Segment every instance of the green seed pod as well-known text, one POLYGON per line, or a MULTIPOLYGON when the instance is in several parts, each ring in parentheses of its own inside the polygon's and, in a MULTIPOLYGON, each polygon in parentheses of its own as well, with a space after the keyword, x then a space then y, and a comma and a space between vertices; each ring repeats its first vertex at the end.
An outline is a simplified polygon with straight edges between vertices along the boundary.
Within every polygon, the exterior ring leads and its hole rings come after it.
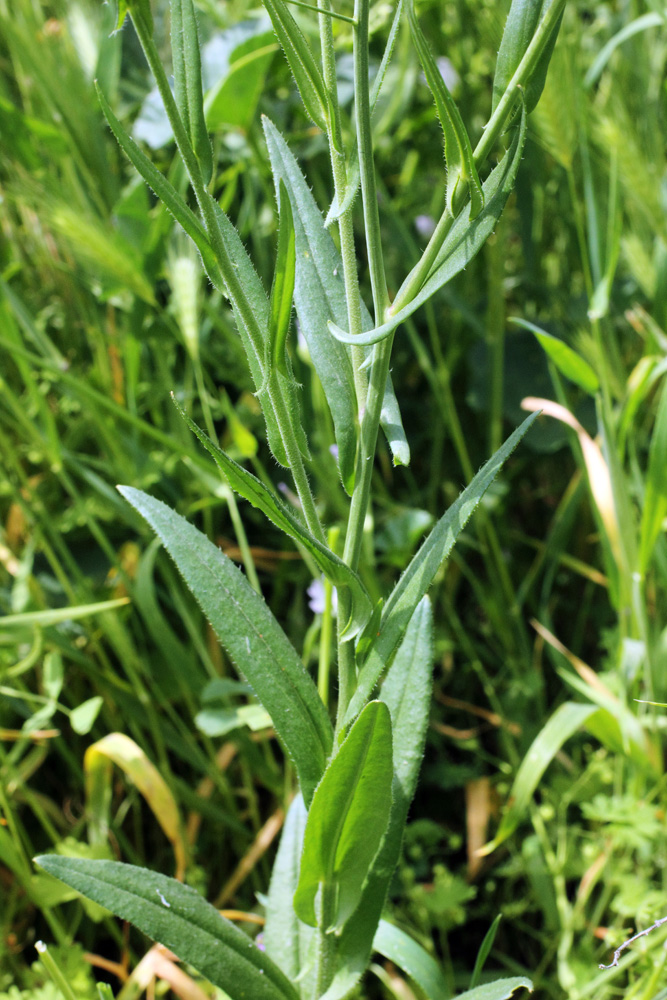
MULTIPOLYGON (((492 111, 495 109, 520 63, 532 39, 539 24, 554 0, 512 0, 497 60, 493 88, 492 111)), ((545 84, 546 75, 557 37, 561 21, 560 17, 550 36, 530 79, 524 85, 525 100, 527 113, 531 112, 538 102, 545 84)))

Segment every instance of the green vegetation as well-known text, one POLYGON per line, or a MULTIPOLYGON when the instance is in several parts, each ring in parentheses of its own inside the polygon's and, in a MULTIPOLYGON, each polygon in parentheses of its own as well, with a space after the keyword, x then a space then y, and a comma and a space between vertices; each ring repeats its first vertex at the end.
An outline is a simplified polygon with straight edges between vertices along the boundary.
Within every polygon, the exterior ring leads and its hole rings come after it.
POLYGON ((667 997, 664 723, 667 698, 667 234, 664 198, 664 16, 649 6, 476 0, 437 4, 305 4, 148 0, 0 0, 0 199, 0 623, 0 999, 103 1000, 150 996, 432 1000, 536 995, 570 1000, 667 997))

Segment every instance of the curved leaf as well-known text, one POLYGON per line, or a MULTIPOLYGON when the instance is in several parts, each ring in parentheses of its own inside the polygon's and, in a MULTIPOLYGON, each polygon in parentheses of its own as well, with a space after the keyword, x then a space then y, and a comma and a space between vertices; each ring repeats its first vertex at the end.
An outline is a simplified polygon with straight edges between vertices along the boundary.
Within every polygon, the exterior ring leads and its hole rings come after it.
POLYGON ((568 702, 559 707, 547 722, 531 745, 518 770, 509 795, 509 805, 502 817, 497 833, 493 840, 483 848, 483 855, 488 855, 514 832, 528 807, 537 786, 546 769, 565 742, 599 710, 597 705, 568 702))
POLYGON ((446 200, 450 213, 454 215, 454 196, 460 180, 467 186, 470 196, 470 207, 469 218, 473 219, 480 213, 484 204, 484 194, 477 170, 469 137, 456 103, 448 89, 418 22, 415 9, 414 0, 408 0, 408 16, 411 32, 428 85, 434 99, 436 110, 444 135, 445 156, 447 167, 447 189, 446 200))
POLYGON ((532 981, 525 977, 511 977, 513 978, 500 979, 477 987, 459 995, 455 1000, 508 1000, 516 990, 524 988, 532 993, 533 985, 532 981))
POLYGON ((313 121, 323 132, 327 132, 328 104, 326 88, 319 68, 314 59, 307 41, 283 0, 264 0, 264 5, 271 19, 273 27, 290 67, 306 111, 313 121))
POLYGON ((327 547, 314 538, 290 508, 273 495, 265 485, 249 472, 226 455, 174 401, 182 417, 214 459, 232 488, 262 512, 287 535, 301 543, 312 556, 318 566, 337 588, 348 588, 351 598, 350 616, 345 624, 343 634, 346 640, 352 639, 362 631, 371 616, 372 604, 366 589, 358 575, 327 547))
POLYGON ((170 0, 171 26, 171 42, 176 104, 192 146, 199 163, 204 183, 208 184, 212 175, 212 151, 204 115, 200 46, 199 36, 193 0, 170 0))
POLYGON ((318 891, 333 896, 332 911, 324 914, 325 928, 340 931, 359 904, 365 880, 386 831, 392 803, 392 730, 389 710, 383 702, 375 701, 366 706, 329 764, 314 794, 306 825, 298 886, 294 898, 294 909, 299 919, 311 926, 318 926, 315 902, 318 891))
POLYGON ((373 949, 402 969, 419 987, 429 1000, 450 1000, 450 991, 439 966, 432 956, 415 940, 399 928, 385 920, 381 920, 373 941, 373 949))
POLYGON ((563 341, 548 333, 529 321, 516 317, 511 317, 509 321, 532 332, 545 352, 563 376, 571 381, 589 394, 595 394, 599 388, 599 380, 593 368, 576 352, 563 341))
MULTIPOLYGON (((296 265, 295 304, 301 330, 306 340, 311 359, 323 388, 333 419, 342 481, 348 493, 352 492, 357 438, 357 406, 351 352, 332 336, 326 326, 330 319, 339 324, 348 322, 341 256, 325 227, 323 218, 295 158, 279 132, 268 119, 264 118, 263 123, 275 184, 285 183, 292 205, 296 237, 296 265)), ((388 378, 381 422, 397 464, 408 465, 409 450, 391 383, 388 378)), ((370 329, 372 321, 362 302, 362 323, 370 329)), ((360 337, 353 342, 362 346, 360 337)))
POLYGON ((431 698, 431 681, 433 658, 432 615, 429 599, 425 597, 416 610, 382 688, 381 696, 391 712, 394 749, 393 803, 387 831, 363 891, 362 901, 343 930, 338 948, 338 970, 324 1000, 340 1000, 354 987, 368 966, 374 940, 385 903, 388 889, 400 857, 404 829, 409 807, 415 791, 428 725, 428 710, 431 698))
POLYGON ((295 651, 263 599, 253 590, 240 570, 204 535, 164 504, 140 491, 129 487, 118 487, 119 491, 150 525, 162 541, 211 624, 218 637, 272 719, 278 735, 296 767, 304 797, 308 803, 324 770, 333 740, 330 720, 313 682, 295 651))
MULTIPOLYGON (((385 323, 356 337, 352 336, 335 323, 329 322, 329 330, 336 339, 343 342, 367 346, 383 341, 407 318, 465 267, 477 254, 493 231, 513 187, 525 141, 526 129, 524 111, 519 127, 507 152, 483 184, 484 208, 472 222, 463 211, 458 215, 439 252, 430 275, 414 298, 395 314, 390 316, 385 323)), ((412 271, 403 282, 403 288, 411 279, 412 271)))
POLYGON ((158 873, 134 866, 115 862, 65 858, 55 855, 42 855, 34 861, 47 872, 121 918, 132 923, 152 939, 160 942, 181 959, 194 967, 213 984, 235 996, 247 996, 257 1000, 298 1000, 298 994, 284 974, 251 939, 225 918, 192 888, 158 873))
POLYGON ((419 602, 426 593, 443 561, 448 557, 458 537, 506 461, 529 429, 538 414, 534 414, 521 424, 477 474, 469 485, 436 524, 413 558, 389 597, 382 615, 379 634, 359 674, 358 685, 348 707, 347 720, 354 718, 370 695, 408 624, 419 602))

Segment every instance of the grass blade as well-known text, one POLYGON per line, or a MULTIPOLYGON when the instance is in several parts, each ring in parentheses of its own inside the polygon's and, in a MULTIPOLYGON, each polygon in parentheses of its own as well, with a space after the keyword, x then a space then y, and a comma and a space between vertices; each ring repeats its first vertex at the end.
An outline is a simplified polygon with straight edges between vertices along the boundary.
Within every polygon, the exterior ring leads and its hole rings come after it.
POLYGON ((662 389, 659 405, 650 445, 645 494, 641 521, 639 563, 641 575, 645 574, 653 556, 656 542, 661 531, 664 519, 667 514, 667 383, 662 389))
POLYGON ((493 840, 483 848, 482 853, 486 855, 490 854, 514 832, 527 809, 537 786, 546 769, 565 742, 599 710, 597 705, 568 702, 559 707, 547 722, 533 742, 517 772, 509 797, 510 805, 503 814, 499 828, 493 840))
POLYGON ((519 426, 503 445, 487 462, 468 486, 437 523, 412 560, 389 597, 382 615, 380 632, 359 675, 358 686, 350 702, 347 719, 354 718, 366 702, 405 630, 418 604, 429 588, 438 569, 450 553, 458 537, 489 487, 536 418, 534 414, 519 426))
POLYGON ((450 991, 438 964, 430 954, 415 940, 399 928, 385 920, 381 920, 373 942, 373 950, 378 952, 401 969, 414 981, 429 1000, 450 1000, 450 991))
POLYGON ((315 787, 323 774, 332 743, 331 723, 314 684, 292 646, 262 598, 253 590, 237 567, 199 531, 161 502, 136 489, 119 486, 119 491, 150 525, 162 541, 230 656, 244 676, 271 717, 277 732, 289 756, 295 763, 305 800, 309 802, 315 787))
POLYGON ((593 368, 576 352, 563 341, 553 336, 529 321, 516 317, 511 317, 508 321, 532 332, 547 355, 561 374, 589 394, 594 395, 599 389, 599 380, 593 368))
POLYGON ((213 984, 235 996, 246 995, 256 1000, 298 1000, 297 992, 277 966, 246 935, 227 920, 192 888, 158 873, 134 866, 108 861, 95 861, 45 855, 35 858, 35 862, 47 872, 121 918, 129 921, 154 940, 158 941, 195 968, 213 984))

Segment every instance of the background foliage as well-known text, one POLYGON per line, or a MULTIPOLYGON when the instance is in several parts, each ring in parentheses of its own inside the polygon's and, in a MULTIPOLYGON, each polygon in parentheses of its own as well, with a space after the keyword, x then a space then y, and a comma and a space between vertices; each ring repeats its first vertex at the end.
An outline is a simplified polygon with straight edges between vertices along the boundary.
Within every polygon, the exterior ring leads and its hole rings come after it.
MULTIPOLYGON (((659 997, 667 987, 663 930, 639 941, 612 972, 597 972, 625 937, 665 914, 664 708, 648 705, 667 701, 667 550, 662 526, 667 508, 667 398, 662 387, 667 346, 667 237, 664 195, 665 38, 662 14, 644 2, 571 3, 542 100, 532 117, 516 194, 482 255, 406 327, 396 342, 393 373, 414 460, 396 470, 381 447, 372 488, 377 550, 365 552, 364 581, 376 600, 411 556, 424 532, 519 420, 525 396, 557 401, 580 420, 579 433, 552 412, 532 431, 462 538, 433 594, 436 630, 435 702, 422 778, 391 900, 393 918, 434 951, 452 991, 468 988, 480 943, 498 914, 503 914, 486 964, 494 974, 531 975, 541 997, 659 997), (575 348, 580 362, 549 354, 516 315, 575 348), (601 437, 594 453, 584 431, 601 437)), ((116 858, 185 877, 254 934, 292 778, 263 715, 234 674, 169 560, 114 489, 119 482, 149 491, 195 522, 243 565, 314 670, 324 614, 309 566, 252 507, 239 507, 169 401, 169 391, 258 477, 275 476, 231 313, 202 278, 196 255, 123 158, 105 125, 92 86, 97 77, 116 113, 177 185, 185 182, 132 29, 110 40, 111 12, 94 0, 0 2, 0 226, 0 612, 0 880, 2 887, 0 997, 58 998, 32 946, 43 936, 80 997, 94 997, 93 979, 108 980, 124 999, 139 995, 153 974, 182 996, 174 964, 29 864, 36 852, 116 858), (68 947, 74 934, 88 953, 68 947)), ((267 287, 277 216, 259 116, 263 111, 287 134, 323 210, 330 188, 325 141, 305 118, 265 16, 251 5, 200 0, 199 10, 221 203, 236 222, 267 287)), ((444 180, 439 127, 405 24, 378 108, 375 139, 387 263, 397 286, 443 207, 444 180)), ((420 20, 476 139, 488 117, 493 66, 506 11, 486 0, 421 5, 420 20)), ((311 475, 330 524, 340 519, 330 417, 304 348, 294 354, 307 425, 320 443, 311 475)), ((410 996, 393 966, 378 964, 364 996, 410 996)), ((340 101, 351 102, 350 38, 338 23, 340 101)), ((371 13, 378 61, 393 9, 380 0, 371 13)), ((167 43, 164 3, 157 3, 157 37, 167 43)))

